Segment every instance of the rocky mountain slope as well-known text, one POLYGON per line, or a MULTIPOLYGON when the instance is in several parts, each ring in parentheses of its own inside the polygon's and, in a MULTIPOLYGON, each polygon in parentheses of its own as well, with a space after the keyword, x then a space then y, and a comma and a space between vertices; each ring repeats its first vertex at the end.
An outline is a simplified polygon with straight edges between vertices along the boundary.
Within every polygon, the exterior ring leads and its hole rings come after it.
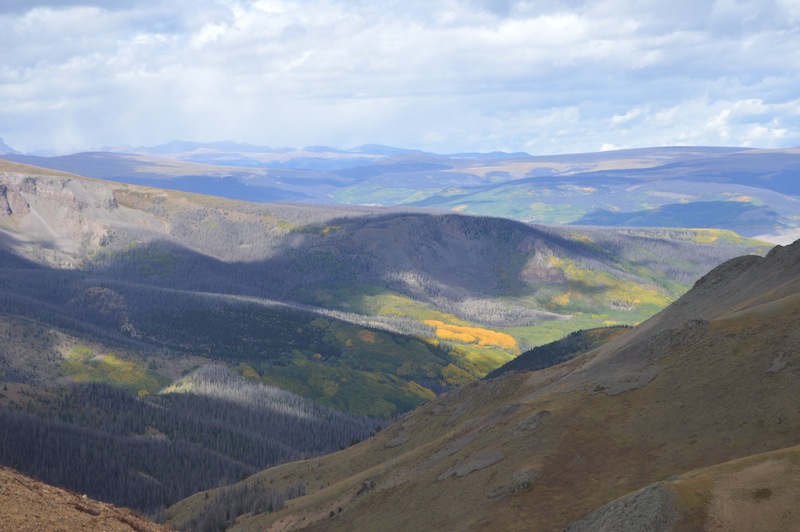
MULTIPOLYGON (((334 455, 267 470, 245 481, 250 487, 275 486, 304 479, 307 495, 288 502, 281 512, 238 515, 236 530, 330 529, 369 530, 450 529, 539 530, 654 529, 711 529, 746 530, 754 522, 780 530, 800 527, 800 516, 796 512, 797 446, 800 441, 800 374, 798 320, 800 316, 800 242, 772 250, 765 258, 744 257, 728 261, 699 280, 694 288, 658 315, 589 352, 559 366, 535 372, 511 372, 449 392, 410 413, 371 439, 334 455)), ((180 526, 202 514, 208 503, 225 494, 226 488, 187 499, 170 509, 171 523, 180 526)))
POLYGON ((160 532, 168 530, 129 511, 39 482, 5 467, 0 467, 0 529, 19 531, 94 530, 102 530, 110 532, 160 532))

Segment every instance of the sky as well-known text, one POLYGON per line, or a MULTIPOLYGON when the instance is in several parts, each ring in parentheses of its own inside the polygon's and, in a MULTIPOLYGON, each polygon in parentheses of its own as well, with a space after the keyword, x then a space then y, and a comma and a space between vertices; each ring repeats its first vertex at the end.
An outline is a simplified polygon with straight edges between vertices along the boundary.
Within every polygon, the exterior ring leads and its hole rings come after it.
POLYGON ((152 146, 178 139, 202 142, 229 140, 274 147, 331 146, 344 149, 366 144, 380 144, 445 153, 477 151, 524 151, 535 155, 573 153, 648 146, 699 145, 781 148, 800 146, 800 0, 142 0, 0 0, 0 138, 18 151, 66 153, 113 146, 152 146))

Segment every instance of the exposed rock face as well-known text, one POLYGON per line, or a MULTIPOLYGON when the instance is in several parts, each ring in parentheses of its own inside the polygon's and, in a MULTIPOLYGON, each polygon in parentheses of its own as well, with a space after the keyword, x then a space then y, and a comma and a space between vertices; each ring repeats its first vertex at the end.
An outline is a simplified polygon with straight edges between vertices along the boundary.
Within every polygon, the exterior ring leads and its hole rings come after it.
POLYGON ((554 254, 550 249, 545 246, 541 245, 536 246, 531 243, 527 246, 536 250, 534 254, 526 263, 519 275, 519 279, 529 282, 544 282, 563 283, 567 281, 566 276, 563 271, 555 267, 551 260, 554 254))
POLYGON ((13 187, 10 187, 5 184, 0 183, 0 215, 10 215, 14 214, 23 215, 30 213, 30 207, 26 199, 20 194, 19 190, 13 187))
POLYGON ((125 231, 135 230, 139 223, 136 214, 119 207, 113 189, 102 183, 79 178, 30 175, 12 172, 0 172, 0 220, 5 219, 2 229, 8 231, 17 241, 15 251, 33 260, 63 267, 74 267, 104 244, 121 228, 125 231))
POLYGON ((444 480, 453 477, 457 478, 462 477, 474 472, 491 466, 503 460, 506 455, 501 451, 483 451, 469 456, 444 472, 438 476, 438 480, 444 480))
POLYGON ((585 518, 567 527, 566 532, 611 532, 616 531, 665 532, 671 530, 674 519, 674 494, 660 483, 649 486, 639 491, 610 503, 593 512, 585 518))
POLYGON ((41 178, 27 176, 20 180, 18 176, 5 174, 4 179, 12 183, 19 182, 20 191, 51 201, 78 211, 82 211, 91 208, 99 210, 110 210, 119 207, 111 189, 104 184, 84 179, 79 180, 67 178, 41 178))

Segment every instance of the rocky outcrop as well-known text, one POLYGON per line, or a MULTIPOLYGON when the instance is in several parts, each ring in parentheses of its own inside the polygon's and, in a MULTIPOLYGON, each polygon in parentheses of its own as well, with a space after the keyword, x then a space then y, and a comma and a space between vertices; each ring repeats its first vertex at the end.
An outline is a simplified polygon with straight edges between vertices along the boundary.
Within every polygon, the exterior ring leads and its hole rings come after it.
POLYGON ((17 188, 0 183, 0 215, 10 215, 14 214, 23 215, 30 213, 30 207, 27 201, 17 188))
POLYGON ((115 190, 106 183, 78 177, 37 175, 14 172, 0 172, 0 230, 11 234, 16 242, 14 251, 36 261, 60 267, 74 267, 107 243, 116 235, 127 235, 138 232, 140 227, 153 226, 144 214, 121 208, 116 199, 115 190))
POLYGON ((541 244, 535 246, 530 243, 534 240, 531 239, 523 244, 535 250, 534 254, 527 261, 519 274, 519 279, 528 282, 566 283, 567 279, 565 273, 560 269, 554 266, 552 260, 555 254, 552 250, 541 244))
POLYGON ((581 520, 574 523, 565 529, 565 532, 609 532, 618 531, 665 532, 671 530, 675 512, 674 507, 674 494, 662 484, 658 483, 649 486, 641 490, 605 505, 581 520))

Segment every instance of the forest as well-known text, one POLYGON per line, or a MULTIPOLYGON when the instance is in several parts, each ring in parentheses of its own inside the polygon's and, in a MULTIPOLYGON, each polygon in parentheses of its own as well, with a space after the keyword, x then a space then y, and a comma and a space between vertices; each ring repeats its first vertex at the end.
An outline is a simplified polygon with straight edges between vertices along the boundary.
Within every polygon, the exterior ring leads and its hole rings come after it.
MULTIPOLYGON (((77 383, 51 389, 36 389, 5 384, 0 419, 4 429, 0 435, 0 462, 41 480, 154 516, 166 506, 199 491, 232 483, 273 465, 325 454, 344 448, 367 437, 384 426, 386 421, 348 415, 325 408, 289 392, 261 384, 251 383, 219 366, 207 366, 194 373, 171 392, 138 398, 126 391, 103 383, 77 383)), ((277 509, 289 495, 275 493, 270 503, 277 509)))

